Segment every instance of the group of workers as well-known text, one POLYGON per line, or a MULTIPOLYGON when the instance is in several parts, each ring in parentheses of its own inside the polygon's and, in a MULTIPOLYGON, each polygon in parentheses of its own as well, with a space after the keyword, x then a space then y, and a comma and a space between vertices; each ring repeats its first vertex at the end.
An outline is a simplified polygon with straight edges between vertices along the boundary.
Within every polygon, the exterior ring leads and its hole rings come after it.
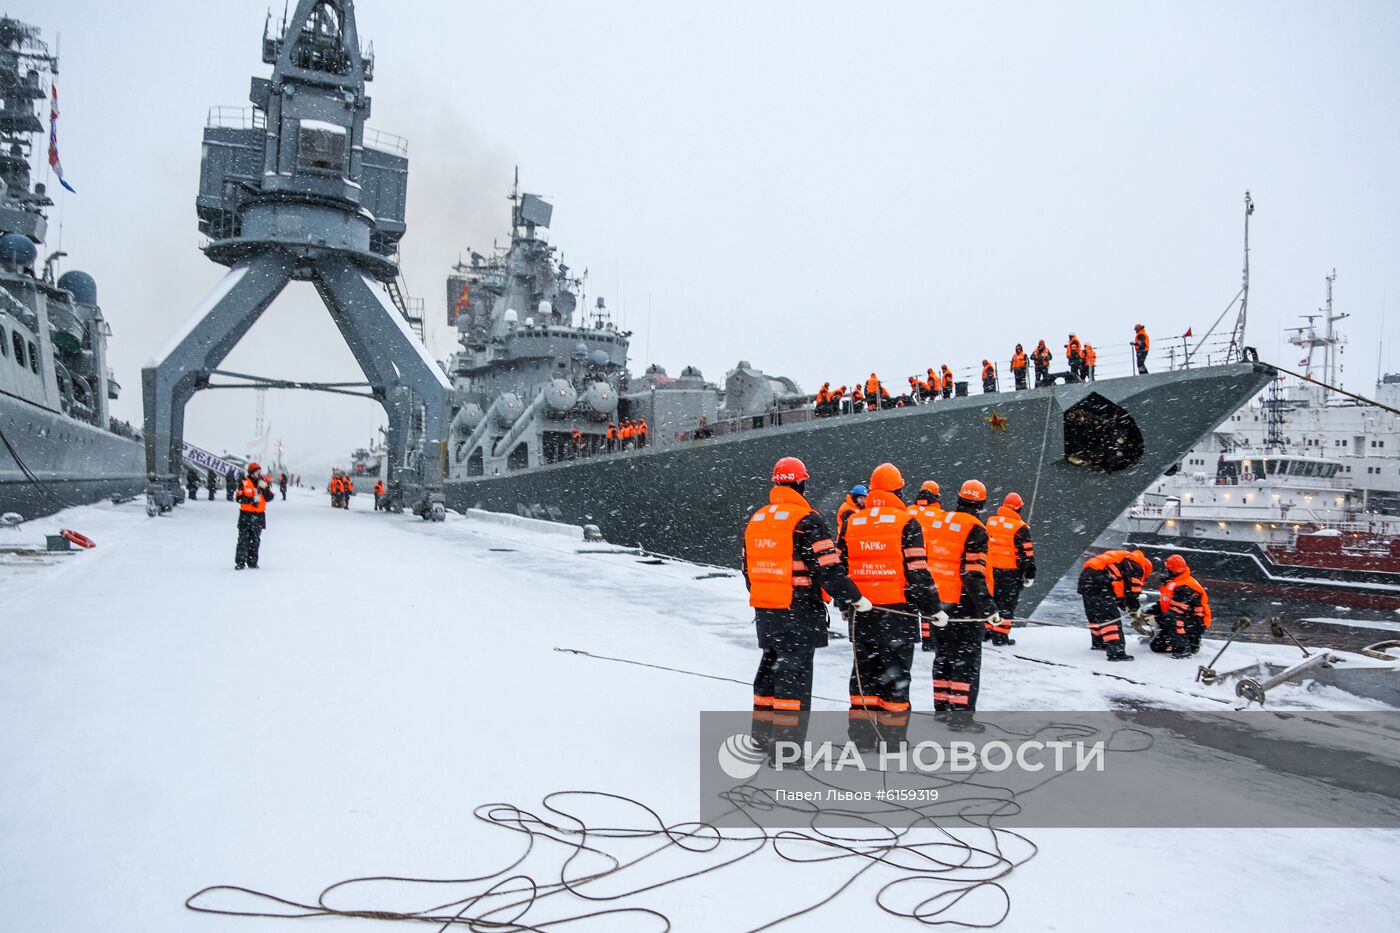
POLYGON ((629 419, 622 420, 619 424, 609 423, 605 439, 605 449, 608 453, 647 446, 649 435, 649 427, 645 418, 629 419))
MULTIPOLYGON (((906 505, 904 476, 893 463, 880 463, 865 483, 854 486, 836 512, 834 532, 805 496, 809 472, 799 457, 783 457, 774 466, 768 502, 752 513, 743 532, 742 565, 762 655, 753 684, 755 735, 762 745, 784 726, 806 731, 804 713, 811 708, 815 650, 829 643, 827 603, 832 601, 847 622, 853 655, 849 691, 852 740, 864 748, 907 730, 916 645, 935 653, 931 677, 935 716, 957 731, 980 732, 985 728, 975 720, 984 641, 995 647, 1016 644, 1011 635, 1021 591, 1035 583, 1036 569, 1034 546, 1019 493, 1009 492, 995 513, 982 520, 988 497, 985 483, 973 478, 962 483, 951 507, 944 508, 938 482, 925 480, 906 505)), ((1108 551, 1085 562, 1079 582, 1093 650, 1104 650, 1109 661, 1128 661, 1120 618, 1125 609, 1143 635, 1157 617, 1150 650, 1184 658, 1194 655, 1211 620, 1208 597, 1179 554, 1170 555, 1158 605, 1144 613, 1139 596, 1154 566, 1140 551, 1108 551)))
MULTIPOLYGON (((349 509, 350 498, 354 496, 356 492, 353 479, 348 473, 344 473, 338 470, 333 470, 332 475, 327 484, 327 491, 330 497, 332 508, 349 509)), ((373 490, 375 511, 388 509, 386 498, 387 491, 382 479, 376 479, 373 490)))
MULTIPOLYGON (((875 373, 848 390, 846 384, 833 388, 829 381, 824 383, 816 394, 815 413, 818 418, 850 412, 855 413, 924 404, 939 398, 952 398, 957 390, 953 372, 946 362, 939 369, 927 368, 925 377, 907 376, 907 389, 894 396, 875 373)), ((1009 363, 1015 390, 1027 390, 1032 372, 1036 388, 1051 384, 1057 378, 1050 372, 1055 356, 1042 338, 1028 356, 1021 343, 1016 344, 1009 363)), ((1070 333, 1064 348, 1067 368, 1063 375, 1065 382, 1088 382, 1096 379, 1097 349, 1070 333)), ((1143 324, 1136 324, 1131 345, 1138 374, 1147 374, 1146 362, 1150 349, 1150 339, 1143 324)), ((980 372, 982 392, 987 394, 1001 391, 996 363, 983 358, 980 372)))
MULTIPOLYGON (((235 501, 236 495, 248 473, 230 469, 223 478, 225 483, 226 497, 228 501, 235 501)), ((186 480, 187 498, 191 501, 197 501, 201 481, 198 472, 192 468, 188 468, 186 480)), ((207 468, 203 481, 208 501, 214 501, 220 478, 214 468, 207 468)), ((277 476, 277 483, 281 496, 285 500, 290 477, 283 471, 277 476)), ((271 483, 270 477, 264 477, 271 483)))

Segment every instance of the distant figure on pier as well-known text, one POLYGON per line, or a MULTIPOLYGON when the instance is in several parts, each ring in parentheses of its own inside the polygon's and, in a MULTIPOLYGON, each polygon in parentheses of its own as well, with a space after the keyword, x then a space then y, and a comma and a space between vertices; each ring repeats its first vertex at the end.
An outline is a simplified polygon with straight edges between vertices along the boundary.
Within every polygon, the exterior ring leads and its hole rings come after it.
POLYGON ((261 475, 259 463, 253 462, 248 465, 248 470, 236 497, 240 507, 235 562, 235 570, 259 568, 260 537, 266 526, 265 514, 266 506, 272 497, 270 483, 261 475))

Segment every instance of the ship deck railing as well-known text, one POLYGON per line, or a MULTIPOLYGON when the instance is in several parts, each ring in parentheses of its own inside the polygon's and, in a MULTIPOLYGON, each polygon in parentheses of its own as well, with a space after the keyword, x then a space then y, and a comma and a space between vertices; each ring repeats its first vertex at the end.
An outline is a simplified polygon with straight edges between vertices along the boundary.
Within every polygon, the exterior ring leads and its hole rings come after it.
MULTIPOLYGON (((254 107, 218 105, 209 108, 206 123, 207 128, 250 129, 266 129, 267 123, 265 111, 254 107)), ((366 126, 363 131, 362 143, 364 147, 389 154, 407 158, 407 139, 402 136, 366 126)))

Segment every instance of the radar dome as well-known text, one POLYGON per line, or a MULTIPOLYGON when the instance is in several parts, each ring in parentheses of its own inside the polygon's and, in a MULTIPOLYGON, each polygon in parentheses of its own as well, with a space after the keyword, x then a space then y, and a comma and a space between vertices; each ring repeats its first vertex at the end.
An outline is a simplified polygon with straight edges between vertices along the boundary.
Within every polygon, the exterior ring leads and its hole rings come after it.
POLYGON ((618 408, 618 398, 612 386, 605 382, 600 382, 591 383, 584 396, 584 402, 591 409, 600 414, 610 414, 618 408))
POLYGON ((11 270, 20 270, 32 267, 37 257, 38 252, 37 247, 28 237, 17 233, 7 233, 0 237, 0 264, 11 270))
POLYGON ((609 361, 609 356, 606 351, 600 349, 592 351, 588 359, 592 365, 596 367, 604 367, 608 365, 609 361))
POLYGON ((77 270, 72 270, 65 273, 58 279, 57 284, 59 288, 69 291, 77 303, 87 305, 97 305, 97 288, 95 280, 87 273, 77 270))
POLYGON ((574 359, 582 361, 588 359, 588 351, 587 347, 583 342, 579 342, 575 346, 572 354, 574 359))

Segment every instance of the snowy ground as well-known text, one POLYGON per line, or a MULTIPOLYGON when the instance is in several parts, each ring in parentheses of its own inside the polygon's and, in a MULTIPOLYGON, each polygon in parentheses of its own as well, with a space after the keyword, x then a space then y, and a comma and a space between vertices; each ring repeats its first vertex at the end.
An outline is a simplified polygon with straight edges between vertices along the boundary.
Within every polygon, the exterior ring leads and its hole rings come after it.
MULTIPOLYGON (((373 513, 365 495, 347 512, 329 509, 323 496, 295 489, 291 500, 271 506, 260 571, 233 571, 234 506, 223 500, 186 504, 170 516, 148 520, 141 504, 86 506, 0 534, 0 545, 26 543, 64 526, 97 540, 95 551, 44 560, 1 554, 0 678, 0 890, 10 930, 213 931, 293 928, 294 923, 190 914, 184 899, 209 884, 238 884, 306 901, 336 880, 370 874, 441 878, 486 876, 514 860, 524 840, 472 817, 476 806, 499 800, 542 813, 541 797, 560 790, 605 790, 642 800, 672 824, 695 818, 697 710, 747 708, 755 653, 741 580, 683 563, 651 564, 601 546, 450 516, 444 525, 373 513), (684 669, 702 677, 581 656, 560 648, 684 669)), ((1395 929, 1400 832, 1366 830, 1136 831, 1028 830, 1040 854, 1004 878, 1011 930, 1138 929, 1395 929)), ((806 930, 833 923, 869 929, 915 928, 876 907, 875 891, 899 873, 883 864, 785 862, 770 846, 733 868, 612 902, 553 896, 521 923, 624 905, 664 910, 678 930, 746 930, 819 900, 868 868, 826 906, 784 928, 806 930)), ((1138 651, 1136 663, 1109 667, 1078 628, 1040 626, 1017 632, 1017 647, 986 653, 983 709, 1106 709, 1139 704, 1212 711, 1235 706, 1232 687, 1203 688, 1191 682, 1196 667, 1138 651)), ((456 899, 483 886, 456 885, 359 888, 332 901, 417 910, 456 899)), ((582 890, 611 895, 700 866, 668 855, 582 890)), ((817 708, 841 709, 849 658, 844 641, 820 655, 817 708)), ((1353 709, 1377 705, 1331 690, 1291 687, 1270 696, 1272 708, 1353 709)), ((659 918, 636 912, 573 925, 572 929, 657 930, 659 918)), ((957 908, 963 920, 995 920, 1001 895, 985 888, 957 908)), ((561 850, 541 846, 521 868, 543 881, 557 880, 561 850)), ((917 657, 915 709, 928 707, 928 654, 917 657)), ((638 822, 638 813, 583 804, 604 823, 638 822)), ((1249 656, 1292 660, 1297 649, 1251 646, 1249 656)), ((372 920, 315 920, 317 927, 369 928, 372 920)))

